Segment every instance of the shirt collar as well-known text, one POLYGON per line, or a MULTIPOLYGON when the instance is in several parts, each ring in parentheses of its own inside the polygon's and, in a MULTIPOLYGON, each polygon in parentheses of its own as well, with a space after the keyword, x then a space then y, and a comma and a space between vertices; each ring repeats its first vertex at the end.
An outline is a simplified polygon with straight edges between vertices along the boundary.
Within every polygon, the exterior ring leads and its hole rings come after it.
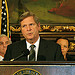
MULTIPOLYGON (((38 39, 34 44, 36 47, 39 45, 40 37, 38 39)), ((30 44, 30 43, 26 41, 27 47, 28 50, 32 44, 30 44)))
POLYGON ((0 61, 3 61, 4 57, 3 58, 0 54, 0 61))

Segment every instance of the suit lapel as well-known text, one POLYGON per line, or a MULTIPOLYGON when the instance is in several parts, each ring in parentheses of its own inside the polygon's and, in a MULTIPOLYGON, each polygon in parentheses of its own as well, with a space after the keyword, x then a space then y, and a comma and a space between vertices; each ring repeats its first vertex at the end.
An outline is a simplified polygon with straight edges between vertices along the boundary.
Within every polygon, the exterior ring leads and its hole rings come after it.
POLYGON ((24 40, 26 39, 22 40, 21 44, 20 42, 21 48, 21 50, 27 50, 26 40, 24 40))
POLYGON ((38 59, 39 61, 43 61, 47 59, 45 57, 46 51, 45 49, 48 47, 46 43, 46 40, 40 38, 40 41, 38 53, 38 59))
MULTIPOLYGON (((21 46, 20 50, 23 52, 28 52, 26 51, 27 49, 26 40, 25 39, 21 41, 20 44, 20 48, 21 46)), ((27 61, 27 58, 28 57, 24 56, 18 60, 22 60, 25 61, 23 60, 27 61)))

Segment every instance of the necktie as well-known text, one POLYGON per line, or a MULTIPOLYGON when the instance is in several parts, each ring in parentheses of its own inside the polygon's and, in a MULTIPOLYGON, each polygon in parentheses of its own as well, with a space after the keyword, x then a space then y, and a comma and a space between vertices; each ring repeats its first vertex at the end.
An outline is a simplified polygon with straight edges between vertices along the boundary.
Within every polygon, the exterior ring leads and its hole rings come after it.
POLYGON ((35 45, 32 45, 30 46, 31 48, 29 56, 29 61, 35 61, 35 53, 34 49, 35 45))

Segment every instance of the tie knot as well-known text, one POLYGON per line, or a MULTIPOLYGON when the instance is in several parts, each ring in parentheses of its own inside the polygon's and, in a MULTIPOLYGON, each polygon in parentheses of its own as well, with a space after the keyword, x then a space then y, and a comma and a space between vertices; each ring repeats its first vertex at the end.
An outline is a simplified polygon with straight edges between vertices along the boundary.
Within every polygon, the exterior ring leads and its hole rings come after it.
POLYGON ((31 47, 30 45, 31 49, 34 49, 35 45, 31 45, 31 47))

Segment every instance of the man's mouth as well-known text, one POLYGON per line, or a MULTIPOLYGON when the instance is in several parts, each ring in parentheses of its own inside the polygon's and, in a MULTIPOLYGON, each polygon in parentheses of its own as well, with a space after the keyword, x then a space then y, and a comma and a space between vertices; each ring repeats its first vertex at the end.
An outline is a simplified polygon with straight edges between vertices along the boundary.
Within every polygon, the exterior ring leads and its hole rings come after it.
POLYGON ((32 33, 28 33, 29 36, 33 34, 32 33))

